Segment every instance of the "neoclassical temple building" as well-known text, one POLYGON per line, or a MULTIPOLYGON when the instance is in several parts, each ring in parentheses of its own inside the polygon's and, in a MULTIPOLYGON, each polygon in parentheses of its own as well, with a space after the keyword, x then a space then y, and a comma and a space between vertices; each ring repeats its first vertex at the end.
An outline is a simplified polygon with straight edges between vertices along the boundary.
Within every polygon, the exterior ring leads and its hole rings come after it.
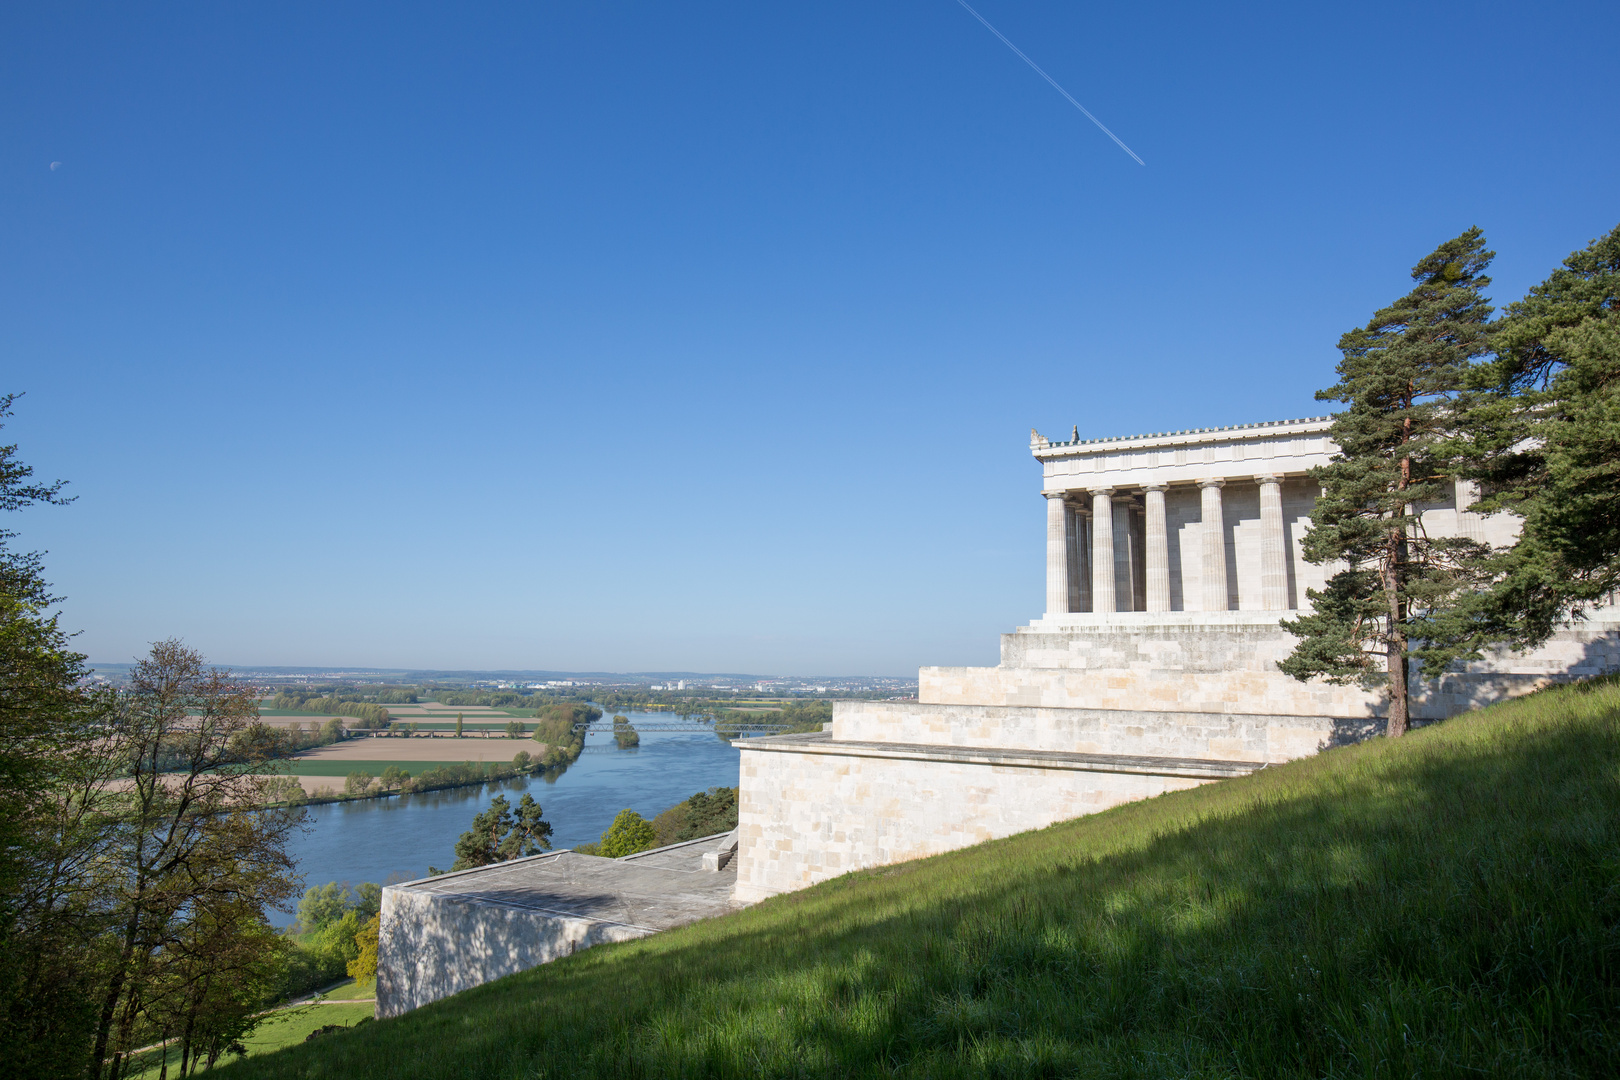
MULTIPOLYGON (((1046 601, 1043 615, 1003 636, 997 667, 923 667, 917 702, 838 702, 828 731, 742 740, 737 900, 750 902, 858 869, 919 857, 1042 826, 1128 801, 1245 773, 1380 731, 1385 698, 1365 689, 1294 680, 1276 669, 1297 640, 1278 625, 1307 604, 1306 590, 1323 584, 1327 569, 1304 562, 1300 548, 1317 492, 1306 473, 1334 453, 1328 417, 1117 438, 1054 442, 1032 432, 1031 452, 1041 466, 1046 515, 1046 601)), ((1554 681, 1620 669, 1620 609, 1608 606, 1528 655, 1504 653, 1413 687, 1415 719, 1437 719, 1554 681)), ((1515 519, 1471 513, 1472 492, 1459 483, 1454 498, 1423 512, 1430 535, 1464 535, 1499 545, 1513 541, 1515 519)))

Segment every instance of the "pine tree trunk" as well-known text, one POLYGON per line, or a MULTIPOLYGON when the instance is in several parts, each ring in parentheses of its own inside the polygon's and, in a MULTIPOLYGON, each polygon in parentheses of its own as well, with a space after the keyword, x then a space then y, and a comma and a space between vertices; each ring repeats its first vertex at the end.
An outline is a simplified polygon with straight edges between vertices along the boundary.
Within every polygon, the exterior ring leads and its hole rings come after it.
POLYGON ((1387 667, 1390 690, 1390 697, 1386 735, 1393 738, 1402 735, 1408 730, 1408 659, 1405 653, 1404 635, 1391 635, 1387 648, 1387 667))
POLYGON ((1403 528, 1395 534, 1387 564, 1384 583, 1389 610, 1386 643, 1386 659, 1390 695, 1386 736, 1399 737, 1407 731, 1409 718, 1409 662, 1405 629, 1405 602, 1401 589, 1403 581, 1402 572, 1408 551, 1403 528))
MULTIPOLYGON (((1402 456, 1398 486, 1403 498, 1395 513, 1396 521, 1386 559, 1384 587, 1389 611, 1386 644, 1390 698, 1386 737, 1398 737, 1407 731, 1409 716, 1409 664, 1405 626, 1406 606, 1404 588, 1409 553, 1405 522, 1406 504, 1403 496, 1411 484, 1411 458, 1402 456)), ((1409 417, 1404 423, 1402 443, 1411 440, 1411 421, 1409 417)), ((1410 408, 1412 396, 1409 386, 1406 404, 1410 408)))

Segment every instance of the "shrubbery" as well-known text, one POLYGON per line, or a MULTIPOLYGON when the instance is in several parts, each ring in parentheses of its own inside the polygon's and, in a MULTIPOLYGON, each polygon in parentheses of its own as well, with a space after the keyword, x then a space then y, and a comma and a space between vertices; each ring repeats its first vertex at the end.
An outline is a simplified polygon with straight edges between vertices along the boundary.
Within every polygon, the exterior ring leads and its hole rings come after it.
POLYGON ((288 806, 297 806, 309 800, 300 781, 295 776, 277 776, 267 780, 263 792, 263 803, 267 806, 283 805, 288 806))
POLYGON ((348 974, 357 980, 375 978, 377 973, 380 930, 380 913, 371 917, 360 929, 356 935, 357 957, 349 962, 347 968, 348 974))
POLYGON ((657 833, 653 825, 634 810, 626 808, 617 815, 607 831, 602 834, 597 853, 608 858, 619 858, 658 846, 657 833))
POLYGON ((591 706, 577 703, 558 703, 544 707, 537 712, 533 739, 545 745, 540 762, 545 769, 571 763, 576 760, 583 748, 585 727, 602 716, 601 710, 591 706))
POLYGON ((587 726, 603 716, 602 709, 583 703, 563 702, 549 704, 537 710, 535 715, 536 721, 549 722, 563 721, 570 725, 587 726))
POLYGON ((613 732, 615 741, 620 749, 632 748, 639 745, 639 733, 626 716, 616 714, 613 718, 613 732))
POLYGON ((572 849, 578 853, 613 858, 726 832, 737 827, 738 818, 738 788, 715 787, 696 794, 661 813, 650 822, 631 808, 621 811, 599 841, 577 845, 572 849))
POLYGON ((425 770, 413 778, 408 778, 403 781, 400 788, 401 792, 408 793, 458 786, 486 781, 508 779, 515 775, 511 767, 485 763, 463 762, 425 770))
MULTIPOLYGON (((360 798, 391 794, 409 794, 489 782, 499 782, 530 774, 540 769, 554 767, 543 763, 552 759, 553 751, 548 749, 544 758, 537 758, 526 751, 519 751, 509 764, 465 762, 427 769, 414 776, 396 765, 389 765, 378 778, 363 770, 352 771, 345 780, 344 798, 360 798)), ((566 764, 574 759, 569 757, 559 763, 566 764)))
POLYGON ((390 718, 388 710, 380 704, 358 701, 336 696, 320 697, 306 694, 300 691, 282 691, 272 700, 272 707, 277 709, 355 717, 362 722, 360 726, 370 729, 380 729, 388 725, 390 718))
POLYGON ((308 888, 299 904, 297 925, 288 936, 285 972, 271 999, 283 1000, 299 997, 349 976, 374 977, 382 886, 366 882, 351 890, 346 885, 334 882, 308 888), (366 976, 354 975, 353 969, 368 957, 368 944, 370 969, 366 976))
POLYGON ((717 715, 715 725, 716 735, 727 741, 740 737, 749 730, 758 730, 760 724, 769 724, 771 733, 789 734, 821 731, 832 718, 832 702, 813 700, 788 704, 777 710, 765 711, 724 710, 717 715))
POLYGON ((704 792, 700 792, 660 813, 651 821, 656 833, 656 846, 660 847, 730 831, 738 826, 738 789, 734 787, 713 787, 704 792))
POLYGON ((513 706, 533 707, 538 700, 545 700, 542 695, 528 694, 515 691, 435 690, 432 697, 442 705, 454 707, 481 706, 496 708, 505 708, 513 706))
MULTIPOLYGON (((295 724, 285 727, 276 727, 263 723, 253 724, 232 736, 228 748, 232 756, 243 761, 260 761, 288 757, 299 752, 341 741, 346 735, 341 719, 333 718, 318 726, 314 722, 295 724)), ((157 761, 159 768, 178 767, 184 758, 188 744, 184 737, 175 736, 162 740, 157 761)))

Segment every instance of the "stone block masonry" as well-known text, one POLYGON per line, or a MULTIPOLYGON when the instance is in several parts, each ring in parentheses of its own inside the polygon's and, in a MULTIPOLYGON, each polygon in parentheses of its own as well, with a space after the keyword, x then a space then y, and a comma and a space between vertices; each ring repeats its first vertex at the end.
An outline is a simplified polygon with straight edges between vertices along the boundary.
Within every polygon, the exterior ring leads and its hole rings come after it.
POLYGON ((738 874, 736 900, 749 903, 857 869, 927 856, 1046 825, 1146 797, 1252 771, 1260 763, 1160 759, 836 740, 831 733, 740 740, 739 851, 748 853, 738 874))

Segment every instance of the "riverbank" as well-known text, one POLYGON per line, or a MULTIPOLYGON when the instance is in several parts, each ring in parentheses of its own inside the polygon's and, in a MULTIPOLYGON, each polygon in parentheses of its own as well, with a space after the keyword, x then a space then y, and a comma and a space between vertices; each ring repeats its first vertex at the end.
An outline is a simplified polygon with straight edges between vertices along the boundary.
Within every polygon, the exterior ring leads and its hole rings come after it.
POLYGON ((296 780, 305 794, 301 797, 269 803, 266 808, 360 801, 422 794, 465 787, 502 783, 535 776, 553 783, 578 757, 578 751, 547 768, 536 764, 527 768, 480 762, 403 762, 395 760, 341 760, 324 766, 334 771, 271 774, 271 780, 296 780), (315 786, 317 779, 340 776, 344 777, 345 791, 327 785, 315 786), (348 790, 357 777, 363 777, 366 786, 360 790, 348 790), (398 768, 402 763, 415 765, 418 771, 414 774, 398 768), (389 769, 399 770, 390 778, 389 769))
MULTIPOLYGON (((310 826, 290 845, 306 884, 401 881, 426 876, 428 864, 444 867, 454 861, 454 842, 498 795, 515 804, 528 793, 544 806, 545 819, 555 827, 551 840, 555 850, 597 841, 619 812, 630 807, 650 820, 668 808, 708 788, 737 786, 739 751, 706 732, 642 731, 639 748, 620 750, 606 733, 588 736, 579 758, 565 769, 429 792, 307 804, 310 826)), ((275 915, 277 925, 286 925, 291 915, 275 915)), ((632 720, 640 725, 645 714, 631 713, 632 720)), ((340 780, 323 781, 339 788, 340 780)))

